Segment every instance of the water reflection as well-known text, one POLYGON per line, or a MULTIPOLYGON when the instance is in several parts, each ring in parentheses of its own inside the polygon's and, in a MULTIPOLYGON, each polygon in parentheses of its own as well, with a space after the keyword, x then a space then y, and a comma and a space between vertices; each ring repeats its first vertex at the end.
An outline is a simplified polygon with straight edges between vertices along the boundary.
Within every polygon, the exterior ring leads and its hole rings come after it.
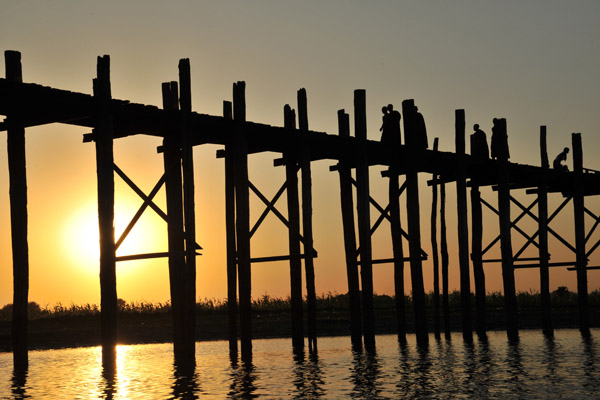
POLYGON ((245 360, 238 366, 236 362, 235 368, 232 364, 231 375, 230 373, 231 380, 230 389, 227 396, 231 399, 251 399, 259 397, 256 392, 257 388, 255 384, 257 377, 254 365, 250 362, 245 360))
POLYGON ((103 398, 107 400, 112 400, 116 394, 116 382, 117 360, 116 347, 112 347, 108 348, 102 348, 102 381, 100 389, 103 395, 103 398))
POLYGON ((14 399, 26 399, 31 397, 27 395, 26 391, 27 377, 27 372, 28 372, 27 368, 15 368, 13 371, 13 375, 11 381, 11 389, 14 399))
POLYGON ((353 383, 352 398, 369 399, 378 398, 380 391, 378 379, 380 372, 380 368, 376 351, 358 352, 353 350, 353 366, 350 379, 353 383))
POLYGON ((591 389, 600 387, 600 379, 595 362, 596 354, 595 344, 591 336, 582 336, 583 346, 583 353, 582 357, 583 363, 583 369, 585 378, 585 382, 583 383, 583 387, 591 389))
POLYGON ((521 353, 522 352, 520 340, 509 340, 508 343, 506 361, 507 367, 507 377, 505 381, 510 392, 518 395, 521 397, 526 396, 527 388, 524 382, 528 380, 528 375, 523 367, 521 353))
POLYGON ((309 353, 308 360, 305 360, 304 354, 294 354, 294 359, 295 363, 294 370, 294 379, 293 383, 296 390, 294 397, 296 399, 314 399, 322 397, 326 394, 326 390, 323 388, 325 383, 323 379, 322 370, 320 365, 318 353, 314 350, 309 353))
POLYGON ((197 399, 200 397, 196 394, 199 391, 198 378, 195 367, 195 362, 190 362, 190 359, 183 362, 174 362, 174 381, 172 387, 173 399, 197 399))

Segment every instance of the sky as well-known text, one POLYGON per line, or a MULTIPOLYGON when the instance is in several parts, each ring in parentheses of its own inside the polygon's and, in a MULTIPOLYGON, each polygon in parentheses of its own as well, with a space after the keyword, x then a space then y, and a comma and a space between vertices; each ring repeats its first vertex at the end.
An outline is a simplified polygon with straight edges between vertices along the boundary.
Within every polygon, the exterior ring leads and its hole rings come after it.
MULTIPOLYGON (((366 89, 369 139, 378 140, 382 106, 413 98, 425 118, 430 143, 439 136, 441 151, 454 150, 454 109, 465 109, 468 130, 476 122, 490 136, 493 117, 507 118, 511 161, 539 166, 539 125, 548 126, 548 150, 551 158, 571 143, 571 133, 582 132, 585 167, 600 170, 600 115, 600 3, 596 1, 370 1, 252 1, 27 1, 3 0, 0 15, 0 50, 21 50, 24 81, 91 94, 97 55, 111 55, 112 97, 161 106, 161 82, 176 80, 178 59, 191 59, 193 111, 221 116, 223 100, 232 100, 232 82, 246 80, 247 119, 282 127, 284 104, 296 107, 296 90, 307 88, 309 129, 337 134, 337 110, 344 109, 352 115, 354 89, 366 89)), ((90 130, 55 124, 27 129, 30 284, 29 298, 43 305, 99 303, 95 156, 93 144, 82 144, 82 136, 90 130)), ((226 299, 223 160, 214 157, 219 146, 205 145, 194 149, 197 239, 204 249, 198 259, 197 298, 226 299)), ((328 170, 334 161, 313 162, 314 237, 319 256, 315 261, 317 293, 346 293, 346 285, 338 176, 328 170)), ((169 299, 167 263, 165 259, 117 264, 117 296, 128 301, 164 302, 169 299)), ((161 140, 145 137, 129 137, 115 142, 115 162, 148 194, 162 173, 162 157, 155 151, 161 140)), ((6 133, 0 132, 0 306, 12 302, 12 267, 6 133)), ((119 250, 118 255, 166 250, 166 224, 148 210, 119 250)), ((284 262, 253 265, 252 296, 289 296, 289 267, 284 262)), ((252 256, 283 255, 287 250, 287 231, 272 214, 252 239, 252 256)), ((250 178, 270 199, 284 181, 284 169, 272 167, 277 154, 251 155, 249 165, 250 178)), ((451 289, 458 289, 455 184, 449 184, 447 206, 451 289)), ((142 202, 116 177, 116 231, 117 237, 142 202)), ((424 250, 430 254, 431 189, 425 185, 430 176, 420 177, 422 242, 424 250)), ((375 258, 391 258, 390 225, 383 224, 372 238, 375 258)), ((393 294, 392 265, 374 266, 374 289, 378 294, 393 294)), ((371 167, 371 195, 383 205, 387 205, 387 185, 379 167, 371 167)), ((517 291, 539 290, 539 271, 516 270, 517 291)), ((551 290, 562 285, 576 291, 575 273, 558 267, 550 273, 551 290)), ((571 204, 550 224, 573 243, 571 204)), ((502 290, 500 264, 485 264, 487 291, 502 290)), ((484 209, 484 246, 498 234, 497 216, 484 209)), ((575 258, 558 241, 550 239, 552 261, 569 261, 575 258)), ((426 291, 433 289, 431 256, 423 265, 426 291)), ((589 271, 589 290, 600 289, 600 271, 589 271)), ((254 222, 263 211, 261 203, 251 198, 251 217, 254 222)), ((600 215, 600 201, 588 197, 586 207, 600 215)), ((535 233, 535 225, 526 216, 520 225, 527 233, 535 233)), ((498 198, 489 188, 482 191, 483 198, 495 205, 498 198)), ((513 248, 517 251, 524 239, 513 231, 513 248)), ((562 201, 560 194, 550 197, 551 211, 562 201)), ((529 204, 534 198, 515 191, 514 196, 529 204)), ((164 190, 159 191, 156 202, 164 208, 164 190)), ((406 292, 410 294, 410 274, 406 265, 406 292)), ((600 265, 597 254, 590 256, 590 265, 600 265)), ((285 195, 276 203, 285 214, 285 195)), ((498 258, 498 246, 488 252, 490 258, 498 258)), ((599 231, 590 238, 590 246, 600 239, 599 231)))

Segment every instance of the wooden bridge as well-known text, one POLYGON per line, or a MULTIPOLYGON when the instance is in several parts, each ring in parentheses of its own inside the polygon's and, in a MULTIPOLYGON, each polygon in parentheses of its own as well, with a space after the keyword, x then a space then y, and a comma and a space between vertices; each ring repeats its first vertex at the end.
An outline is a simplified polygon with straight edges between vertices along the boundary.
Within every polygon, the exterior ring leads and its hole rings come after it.
MULTIPOLYGON (((0 131, 7 131, 14 277, 13 346, 15 366, 27 366, 28 245, 27 240, 27 198, 24 135, 27 127, 60 122, 92 129, 83 139, 96 145, 100 242, 100 268, 102 341, 105 357, 117 343, 117 321, 116 262, 137 259, 168 257, 176 360, 194 359, 196 254, 194 188, 193 147, 207 143, 225 146, 216 154, 225 160, 228 306, 230 350, 237 352, 237 341, 240 337, 242 358, 252 353, 251 264, 260 262, 290 260, 293 348, 304 348, 302 296, 302 259, 306 275, 309 350, 317 349, 314 260, 317 256, 312 231, 311 161, 327 159, 338 162, 330 168, 339 174, 353 346, 375 347, 372 268, 376 263, 393 263, 399 338, 405 340, 403 264, 410 264, 417 341, 424 345, 428 339, 422 261, 428 257, 422 249, 418 173, 432 173, 433 210, 431 219, 434 274, 434 334, 441 335, 439 280, 441 266, 444 331, 449 336, 448 283, 448 257, 445 216, 445 184, 456 184, 458 221, 457 227, 463 336, 467 341, 473 337, 470 304, 470 265, 472 261, 476 293, 476 333, 486 334, 484 262, 501 262, 509 339, 518 338, 517 311, 514 268, 539 267, 544 333, 553 334, 549 286, 549 266, 569 266, 577 273, 580 331, 589 336, 587 273, 589 256, 600 244, 585 246, 600 219, 583 205, 585 197, 600 194, 600 174, 583 168, 581 134, 572 134, 574 168, 572 172, 550 169, 547 156, 545 127, 541 127, 541 167, 511 163, 505 155, 492 160, 465 154, 465 111, 455 110, 455 153, 437 151, 437 138, 431 151, 413 141, 417 128, 417 110, 412 99, 402 102, 403 130, 408 143, 391 146, 367 139, 365 90, 354 91, 354 137, 350 136, 350 116, 342 110, 338 111, 339 131, 337 135, 309 130, 306 91, 298 90, 297 114, 288 104, 284 108, 284 128, 245 121, 245 82, 233 84, 233 102, 223 102, 223 117, 192 112, 189 60, 179 61, 179 82, 163 83, 163 109, 111 98, 109 56, 99 57, 93 96, 23 82, 20 52, 5 51, 6 79, 0 79, 0 114, 7 117, 0 125, 0 131), (143 193, 113 161, 113 140, 134 135, 149 135, 163 138, 164 174, 150 194, 143 193), (168 222, 168 252, 116 257, 116 249, 148 206, 168 222), (270 211, 285 223, 289 233, 289 255, 255 258, 250 255, 250 238, 270 211), (269 201, 248 178, 248 155, 270 151, 280 155, 273 165, 285 167, 286 181, 273 199, 269 201), (114 238, 114 180, 115 172, 145 201, 120 239, 114 238), (389 204, 383 208, 369 196, 369 166, 387 166, 382 175, 389 180, 389 204), (390 223, 394 255, 387 259, 372 259, 371 236, 385 219, 390 223), (574 205, 575 245, 571 245, 547 224, 572 200, 574 205), (484 249, 482 245, 482 204, 497 213, 501 234, 484 249), (575 253, 574 262, 551 263, 547 244, 550 233, 575 253), (250 227, 249 200, 250 190, 257 194, 267 207, 254 226, 250 227), (528 236, 516 224, 526 214, 538 221, 538 231, 528 236), (490 185, 498 193, 497 209, 481 198, 479 188, 490 185), (510 195, 514 189, 525 189, 536 197, 527 207, 510 195), (566 200, 549 216, 548 193, 560 193, 566 200), (407 231, 401 227, 399 195, 406 190, 407 231), (515 230, 528 239, 524 247, 514 253, 510 233, 515 230), (163 183, 166 187, 166 213, 152 201, 163 183), (502 258, 483 260, 484 253, 499 240, 502 258), (285 190, 287 194, 287 218, 273 206, 285 190), (440 262, 436 237, 438 189, 440 198, 440 262), (471 251, 469 255, 467 186, 471 196, 471 251), (523 252, 530 244, 538 248, 538 257, 523 258, 523 252), (587 213, 597 221, 587 234, 583 216, 587 213), (381 212, 374 225, 370 220, 371 203, 381 212), (523 211, 517 218, 511 219, 511 202, 523 211), (409 255, 403 255, 402 240, 408 240, 409 255), (353 219, 357 216, 358 244, 353 219), (353 203, 353 185, 356 189, 356 207, 353 203)), ((495 129, 506 136, 506 120, 498 119, 495 129)))

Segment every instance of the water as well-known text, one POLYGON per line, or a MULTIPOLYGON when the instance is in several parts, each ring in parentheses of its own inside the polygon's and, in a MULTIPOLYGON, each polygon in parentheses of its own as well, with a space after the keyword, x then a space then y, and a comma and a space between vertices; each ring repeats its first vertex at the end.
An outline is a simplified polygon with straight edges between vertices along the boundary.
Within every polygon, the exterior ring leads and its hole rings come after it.
POLYGON ((476 340, 471 345, 464 343, 460 334, 454 334, 451 341, 435 341, 431 335, 428 350, 417 348, 414 336, 409 336, 406 346, 400 346, 393 335, 377 336, 377 353, 352 352, 349 337, 320 338, 318 356, 293 357, 290 339, 255 340, 252 363, 231 362, 227 343, 223 341, 196 343, 196 370, 187 374, 173 367, 172 344, 118 346, 115 368, 103 369, 100 347, 29 352, 30 367, 25 375, 14 374, 12 368, 12 353, 0 353, 0 398, 65 399, 169 399, 186 398, 236 399, 259 398, 323 399, 474 398, 516 398, 541 399, 552 398, 581 399, 600 398, 600 368, 599 351, 600 329, 594 329, 590 340, 584 340, 577 330, 559 330, 551 341, 536 331, 521 331, 519 344, 509 344, 503 332, 489 332, 487 343, 476 340))

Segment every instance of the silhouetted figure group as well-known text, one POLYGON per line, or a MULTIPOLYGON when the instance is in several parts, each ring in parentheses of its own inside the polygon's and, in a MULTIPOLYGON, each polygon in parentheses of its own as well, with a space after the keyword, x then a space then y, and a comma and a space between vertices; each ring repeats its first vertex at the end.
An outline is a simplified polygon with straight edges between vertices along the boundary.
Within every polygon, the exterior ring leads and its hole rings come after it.
MULTIPOLYGON (((381 142, 387 145, 394 146, 399 146, 401 143, 401 135, 400 124, 401 116, 399 112, 393 108, 393 104, 390 104, 381 108, 383 114, 382 121, 382 125, 380 129, 382 133, 381 142)), ((414 132, 405 131, 405 144, 409 146, 413 146, 420 149, 427 149, 428 147, 427 133, 424 119, 421 113, 418 112, 418 108, 414 106, 414 132), (410 136, 411 134, 415 137, 410 136)))
POLYGON ((565 147, 562 152, 557 155, 553 162, 553 167, 555 170, 562 171, 568 171, 568 166, 566 165, 561 164, 566 161, 567 157, 567 155, 569 152, 569 148, 565 147))
POLYGON ((399 146, 401 142, 400 124, 401 116, 398 111, 393 109, 393 105, 389 104, 386 108, 386 106, 382 107, 382 111, 383 115, 382 120, 382 125, 380 129, 382 133, 381 142, 387 145, 394 146, 399 146))

